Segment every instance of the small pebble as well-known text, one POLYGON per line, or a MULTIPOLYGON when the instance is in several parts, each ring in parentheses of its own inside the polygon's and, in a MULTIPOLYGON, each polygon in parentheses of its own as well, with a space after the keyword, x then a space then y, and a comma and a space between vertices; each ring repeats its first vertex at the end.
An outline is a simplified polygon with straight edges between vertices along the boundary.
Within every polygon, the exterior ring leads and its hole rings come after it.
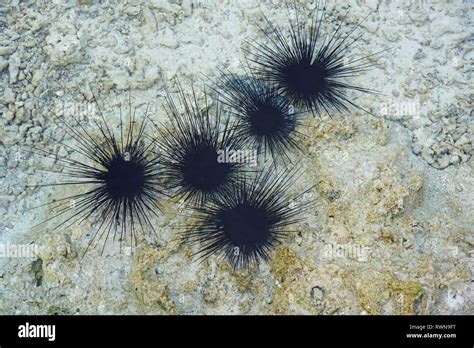
POLYGON ((169 28, 165 28, 162 34, 161 44, 167 47, 175 49, 176 48, 179 46, 175 33, 169 28))
POLYGON ((0 56, 0 72, 2 72, 9 64, 9 62, 4 58, 0 56))
POLYGON ((14 92, 13 92, 11 88, 7 87, 6 87, 3 94, 3 104, 10 104, 15 102, 16 97, 14 92))

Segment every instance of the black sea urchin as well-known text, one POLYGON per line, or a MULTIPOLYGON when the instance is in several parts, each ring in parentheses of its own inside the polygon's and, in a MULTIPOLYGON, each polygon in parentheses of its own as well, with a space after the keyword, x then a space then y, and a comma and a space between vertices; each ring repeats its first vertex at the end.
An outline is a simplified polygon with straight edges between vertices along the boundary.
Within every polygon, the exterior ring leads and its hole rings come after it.
POLYGON ((164 169, 164 176, 167 188, 171 190, 175 196, 181 198, 186 202, 196 202, 203 203, 208 199, 221 195, 225 195, 231 185, 237 181, 242 163, 230 160, 221 154, 230 151, 240 151, 241 143, 234 135, 234 128, 230 124, 229 118, 224 119, 221 114, 221 108, 219 102, 215 103, 213 112, 205 93, 204 108, 200 108, 194 89, 191 96, 186 95, 178 83, 178 106, 168 91, 166 98, 166 111, 171 122, 169 127, 159 127, 155 142, 162 157, 160 162, 164 169))
POLYGON ((255 149, 259 152, 270 153, 273 159, 277 154, 285 159, 289 159, 288 151, 292 149, 299 149, 303 134, 295 129, 300 125, 300 114, 296 112, 288 100, 281 96, 278 92, 261 81, 252 77, 243 78, 235 77, 224 74, 222 78, 222 87, 216 90, 221 96, 222 102, 231 108, 231 112, 240 120, 235 135, 243 140, 248 147, 255 149))
POLYGON ((202 259, 214 254, 226 257, 236 268, 247 267, 251 264, 257 264, 261 261, 268 261, 274 248, 283 241, 288 234, 292 232, 288 227, 304 219, 297 218, 297 214, 301 213, 310 206, 310 202, 302 203, 296 201, 300 196, 289 198, 286 194, 287 189, 294 184, 297 179, 294 171, 282 171, 274 175, 269 169, 260 173, 250 182, 243 180, 230 191, 228 195, 222 195, 208 202, 203 206, 196 207, 197 217, 197 225, 193 230, 185 232, 183 238, 191 243, 191 245, 198 244, 201 251, 197 253, 202 259))
MULTIPOLYGON (((104 240, 102 252, 111 233, 121 243, 129 234, 131 246, 136 239, 136 232, 140 229, 143 234, 147 228, 156 233, 149 217, 157 214, 159 207, 157 201, 163 193, 160 187, 161 175, 157 159, 150 150, 151 143, 145 146, 146 113, 140 125, 136 125, 135 112, 130 109, 129 123, 124 137, 124 125, 120 115, 120 137, 115 135, 99 108, 98 114, 91 117, 99 132, 99 136, 85 129, 84 125, 73 115, 73 122, 57 117, 57 124, 75 140, 76 144, 72 146, 52 138, 70 152, 70 155, 57 158, 58 163, 63 165, 62 175, 67 177, 67 180, 38 186, 49 186, 84 187, 84 192, 70 195, 52 202, 52 208, 59 211, 43 223, 61 216, 64 220, 53 229, 63 226, 68 227, 76 223, 80 223, 92 216, 97 216, 99 226, 93 235, 86 249, 96 240, 104 240), (82 159, 73 159, 78 154, 82 159)), ((55 158, 52 154, 41 150, 35 150, 46 157, 55 158)))
POLYGON ((265 17, 270 32, 264 31, 269 44, 249 43, 250 47, 256 51, 253 56, 247 51, 252 57, 248 59, 255 64, 254 71, 256 75, 271 84, 275 85, 279 93, 287 99, 296 107, 312 111, 313 114, 319 114, 323 111, 328 113, 331 108, 341 111, 348 110, 352 106, 365 111, 347 97, 347 91, 354 90, 367 93, 375 91, 346 82, 346 78, 353 77, 363 72, 373 64, 367 61, 370 56, 359 58, 350 58, 347 54, 348 48, 362 36, 350 39, 351 35, 360 24, 360 23, 347 34, 342 34, 341 27, 343 19, 331 36, 323 37, 321 25, 325 17, 325 10, 319 2, 316 14, 312 18, 309 27, 296 16, 296 21, 290 21, 290 34, 288 40, 281 27, 273 24, 265 17))

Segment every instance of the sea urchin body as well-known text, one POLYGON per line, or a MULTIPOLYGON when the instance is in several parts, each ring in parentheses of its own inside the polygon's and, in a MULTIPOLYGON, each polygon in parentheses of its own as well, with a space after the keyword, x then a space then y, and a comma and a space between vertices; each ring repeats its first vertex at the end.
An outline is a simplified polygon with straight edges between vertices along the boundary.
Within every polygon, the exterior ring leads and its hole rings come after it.
POLYGON ((241 148, 240 141, 236 139, 228 118, 224 120, 221 116, 220 104, 215 105, 215 115, 211 110, 206 97, 204 110, 200 110, 194 90, 192 96, 186 96, 179 85, 179 105, 176 105, 171 95, 167 94, 167 106, 166 110, 171 121, 169 127, 162 127, 158 129, 159 133, 155 140, 158 150, 162 156, 161 163, 164 169, 164 178, 168 188, 175 196, 183 199, 187 202, 204 202, 208 199, 226 193, 231 185, 237 181, 242 163, 220 160, 220 153, 229 149, 236 151, 241 148))
POLYGON ((269 43, 249 43, 255 51, 250 59, 255 65, 254 70, 255 74, 267 82, 276 86, 278 92, 287 99, 296 107, 311 111, 315 114, 319 114, 324 111, 329 113, 331 108, 341 111, 348 110, 350 106, 362 109, 347 96, 348 90, 354 90, 362 92, 373 92, 372 90, 351 84, 346 78, 354 77, 372 65, 367 60, 368 56, 360 58, 348 58, 348 48, 361 37, 349 39, 355 28, 347 34, 341 34, 341 22, 330 37, 323 37, 321 25, 324 19, 325 9, 320 5, 309 26, 309 28, 301 23, 297 16, 296 22, 290 22, 290 35, 288 40, 285 36, 283 30, 266 19, 270 30, 266 35, 269 43))
MULTIPOLYGON (((120 137, 116 136, 105 120, 103 113, 99 112, 100 118, 98 122, 94 117, 94 123, 98 128, 100 136, 93 135, 75 118, 76 124, 58 118, 58 124, 75 140, 76 145, 72 146, 59 141, 65 148, 72 151, 71 155, 58 158, 58 162, 63 165, 62 175, 69 178, 65 181, 39 186, 84 187, 86 192, 66 196, 52 203, 53 208, 59 212, 44 222, 61 216, 64 220, 55 229, 63 226, 68 227, 76 223, 80 223, 92 216, 98 217, 98 226, 87 248, 95 241, 103 239, 103 248, 111 234, 121 242, 129 235, 131 244, 135 241, 137 231, 146 232, 148 229, 156 233, 150 220, 150 215, 157 215, 159 208, 157 201, 164 193, 160 188, 161 175, 158 160, 150 150, 150 145, 143 144, 147 122, 145 118, 137 127, 134 116, 135 112, 130 115, 126 137, 124 133, 122 119, 120 119, 120 137), (74 159, 74 154, 79 155, 82 159, 74 159)), ((46 157, 52 157, 48 152, 38 151, 46 157)))
POLYGON ((202 259, 214 254, 225 256, 236 268, 247 267, 251 264, 257 264, 261 261, 268 261, 271 257, 272 250, 285 239, 288 234, 292 232, 290 226, 300 221, 296 216, 309 207, 309 202, 303 203, 295 201, 295 197, 289 198, 285 192, 297 179, 294 172, 282 171, 274 175, 268 170, 260 173, 250 182, 244 180, 234 187, 229 194, 210 201, 203 206, 196 207, 198 224, 194 229, 185 232, 184 238, 192 244, 198 244, 200 249, 197 253, 202 259))
POLYGON ((290 102, 280 95, 275 89, 268 86, 261 81, 252 77, 242 78, 223 75, 223 87, 218 90, 224 104, 231 108, 231 112, 239 119, 236 136, 243 141, 247 146, 265 154, 270 153, 273 159, 277 154, 284 159, 290 159, 289 152, 292 149, 300 149, 299 144, 304 136, 295 128, 300 125, 300 114, 295 111, 290 102))

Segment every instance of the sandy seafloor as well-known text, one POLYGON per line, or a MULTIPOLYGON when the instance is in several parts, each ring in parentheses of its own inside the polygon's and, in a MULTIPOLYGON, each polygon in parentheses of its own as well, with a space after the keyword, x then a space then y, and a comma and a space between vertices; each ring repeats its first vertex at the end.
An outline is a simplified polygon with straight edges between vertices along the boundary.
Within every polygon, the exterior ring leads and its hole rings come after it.
MULTIPOLYGON (((303 130, 307 135, 303 153, 291 154, 305 174, 293 189, 297 191, 315 185, 305 198, 317 201, 292 237, 275 250, 272 261, 248 270, 234 271, 228 262, 212 257, 202 264, 191 261, 192 249, 174 240, 174 227, 183 222, 176 204, 165 203, 165 213, 152 221, 160 236, 142 238, 132 253, 120 252, 118 243, 109 243, 103 255, 99 248, 91 249, 81 261, 81 253, 96 225, 93 220, 52 232, 54 222, 34 227, 52 215, 48 206, 30 209, 72 192, 50 187, 31 189, 24 186, 57 181, 61 176, 39 170, 58 166, 33 152, 35 147, 68 156, 67 148, 49 139, 65 135, 52 121, 61 106, 73 106, 80 112, 89 107, 94 90, 111 123, 116 122, 119 103, 127 104, 129 88, 134 107, 152 103, 154 120, 163 121, 166 117, 161 107, 163 88, 178 76, 188 92, 192 82, 199 91, 208 79, 216 78, 219 68, 240 74, 246 41, 266 40, 257 25, 265 26, 262 14, 287 29, 288 11, 281 1, 102 1, 0 1, 0 206, 0 244, 36 244, 38 253, 32 258, 0 257, 0 314, 8 314, 466 314, 474 314, 474 184, 472 150, 474 125, 472 108, 473 8, 472 1, 422 0, 354 0, 343 26, 347 31, 369 14, 356 33, 365 33, 349 53, 362 56, 390 48, 394 49, 381 54, 374 68, 354 80, 361 85, 381 91, 381 95, 350 94, 358 104, 375 114, 335 112, 322 120, 308 116, 303 130)), ((327 10, 330 19, 324 29, 330 33, 346 12, 349 1, 329 1, 327 10)), ((300 16, 309 20, 314 12, 315 2, 296 1, 300 16)), ((73 140, 66 136, 64 141, 73 145, 73 140)), ((94 124, 84 121, 92 132, 94 124)))

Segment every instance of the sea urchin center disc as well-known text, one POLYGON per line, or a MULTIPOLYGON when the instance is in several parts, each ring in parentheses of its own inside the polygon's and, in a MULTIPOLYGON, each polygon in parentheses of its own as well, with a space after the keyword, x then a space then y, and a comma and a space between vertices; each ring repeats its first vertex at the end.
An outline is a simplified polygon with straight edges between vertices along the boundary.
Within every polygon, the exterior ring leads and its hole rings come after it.
POLYGON ((132 198, 141 194, 145 181, 145 175, 143 166, 136 162, 122 156, 118 156, 113 158, 104 176, 104 180, 106 184, 109 195, 115 198, 132 198))
POLYGON ((262 209, 246 204, 240 204, 221 213, 220 220, 224 233, 234 246, 239 246, 254 247, 257 245, 266 241, 269 235, 267 216, 266 212, 262 209))
POLYGON ((323 65, 317 62, 302 61, 304 62, 293 63, 287 66, 283 72, 284 80, 286 81, 288 88, 294 95, 298 95, 302 98, 311 98, 321 93, 325 90, 327 73, 323 65))
POLYGON ((205 191, 211 191, 219 187, 224 182, 231 170, 229 163, 222 163, 218 162, 218 154, 216 150, 213 146, 203 145, 187 155, 184 161, 184 165, 182 168, 182 172, 184 180, 188 185, 197 189, 205 191))
POLYGON ((272 105, 266 105, 264 104, 255 109, 249 116, 250 121, 254 134, 264 136, 272 135, 280 131, 284 125, 284 116, 283 112, 276 107, 272 105))

